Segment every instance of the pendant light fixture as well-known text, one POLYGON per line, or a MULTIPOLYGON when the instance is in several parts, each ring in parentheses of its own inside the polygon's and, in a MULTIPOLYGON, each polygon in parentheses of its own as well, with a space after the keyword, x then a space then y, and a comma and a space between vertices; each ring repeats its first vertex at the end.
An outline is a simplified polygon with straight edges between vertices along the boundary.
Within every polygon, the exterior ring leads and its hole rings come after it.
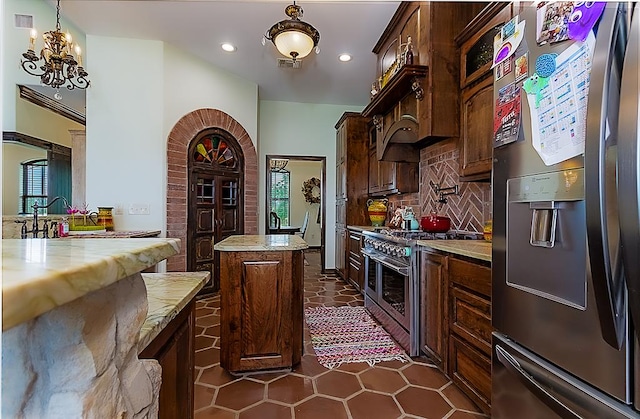
POLYGON ((43 34, 44 44, 39 56, 35 54, 35 44, 37 33, 36 29, 31 30, 28 51, 22 54, 23 59, 21 62, 22 68, 28 73, 34 76, 40 77, 40 82, 53 88, 65 86, 70 90, 77 88, 84 89, 89 86, 90 82, 87 78, 88 74, 83 68, 81 50, 79 46, 73 44, 70 33, 62 33, 60 25, 60 0, 57 0, 56 27, 54 31, 48 31, 43 34), (74 51, 77 57, 73 56, 74 51))
POLYGON ((301 7, 296 5, 294 0, 294 5, 290 5, 285 8, 285 13, 290 19, 280 21, 272 26, 265 34, 265 39, 270 40, 276 47, 281 54, 293 60, 294 62, 298 59, 306 57, 315 47, 318 53, 318 46, 320 35, 318 31, 311 25, 298 19, 303 16, 303 11, 301 7))

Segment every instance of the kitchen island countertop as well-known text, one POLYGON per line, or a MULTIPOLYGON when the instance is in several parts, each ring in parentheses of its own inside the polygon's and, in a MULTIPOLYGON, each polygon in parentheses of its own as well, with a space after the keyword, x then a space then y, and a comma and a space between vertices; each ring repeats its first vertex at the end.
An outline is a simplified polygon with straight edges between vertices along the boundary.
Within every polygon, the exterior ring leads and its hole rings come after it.
POLYGON ((134 239, 129 238, 108 240, 96 239, 72 240, 31 239, 2 239, 2 265, 3 331, 7 330, 49 311, 139 272, 179 252, 180 240, 154 238, 134 239))
POLYGON ((219 251, 228 252, 241 251, 245 252, 256 251, 284 251, 303 250, 309 247, 306 241, 296 235, 281 234, 279 235, 242 235, 230 236, 219 242, 214 245, 214 250, 219 251))
POLYGON ((160 333, 187 305, 210 278, 210 272, 173 272, 169 273, 141 273, 147 289, 148 305, 147 317, 140 332, 140 339, 138 343, 138 353, 142 352, 160 333))
POLYGON ((418 240, 417 244, 421 246, 454 254, 491 262, 492 247, 492 243, 484 240, 418 240))

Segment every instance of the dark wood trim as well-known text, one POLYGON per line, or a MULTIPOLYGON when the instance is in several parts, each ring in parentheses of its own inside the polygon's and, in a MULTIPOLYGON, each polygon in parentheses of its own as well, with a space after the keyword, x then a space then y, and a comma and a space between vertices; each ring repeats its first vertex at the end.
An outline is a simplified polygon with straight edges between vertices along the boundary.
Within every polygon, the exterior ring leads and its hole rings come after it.
POLYGON ((24 85, 18 85, 20 92, 20 98, 28 101, 38 106, 42 107, 80 124, 86 125, 86 115, 60 102, 54 100, 43 94, 24 85))
POLYGON ((408 9, 412 2, 410 1, 403 1, 398 7, 398 8, 392 17, 387 26, 380 37, 378 41, 375 45, 372 51, 375 54, 379 54, 383 46, 389 38, 400 22, 404 12, 408 9))
POLYGON ((327 157, 313 156, 281 155, 272 155, 270 154, 265 156, 265 178, 266 182, 265 201, 265 212, 264 216, 265 220, 265 234, 268 234, 269 222, 269 211, 267 211, 269 207, 271 182, 270 169, 270 159, 286 159, 296 161, 316 161, 322 163, 321 186, 321 223, 321 243, 320 247, 321 261, 321 272, 326 274, 326 262, 325 258, 326 246, 326 242, 325 238, 326 232, 326 203, 327 199, 326 178, 327 169, 326 164, 327 157))
POLYGON ((459 45, 463 43, 473 35, 479 32, 485 24, 501 11, 506 6, 511 2, 492 2, 484 8, 467 25, 455 38, 455 42, 459 45))
POLYGON ((377 114, 385 114, 404 97, 411 92, 413 80, 425 78, 428 72, 428 67, 419 65, 404 65, 398 73, 394 75, 388 83, 381 90, 367 106, 362 110, 362 117, 371 117, 377 114))
POLYGON ((16 132, 3 131, 3 142, 14 142, 33 146, 62 155, 71 156, 72 150, 71 148, 25 134, 16 132))

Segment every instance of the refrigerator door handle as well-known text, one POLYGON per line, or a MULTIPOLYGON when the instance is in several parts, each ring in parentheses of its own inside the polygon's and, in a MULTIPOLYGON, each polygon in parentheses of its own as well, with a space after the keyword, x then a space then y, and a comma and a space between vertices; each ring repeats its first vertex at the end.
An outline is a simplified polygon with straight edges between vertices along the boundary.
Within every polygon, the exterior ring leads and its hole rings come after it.
POLYGON ((581 419, 581 416, 579 415, 551 394, 526 371, 515 358, 497 344, 495 348, 498 359, 504 366, 507 370, 520 379, 523 384, 534 394, 563 419, 581 419))
POLYGON ((625 299, 625 291, 620 254, 618 217, 611 214, 617 214, 617 205, 615 167, 616 163, 617 113, 620 74, 627 36, 626 23, 626 3, 608 3, 600 22, 592 62, 587 109, 585 148, 585 198, 589 271, 592 281, 602 336, 607 343, 616 349, 620 349, 624 343, 626 330, 625 299))
POLYGON ((625 57, 621 86, 620 112, 618 128, 619 132, 618 145, 619 150, 618 167, 618 187, 619 215, 621 231, 622 257, 628 291, 629 305, 637 336, 640 341, 640 262, 639 258, 640 252, 640 172, 640 130, 638 126, 640 119, 640 99, 639 95, 640 83, 640 7, 635 12, 632 20, 627 50, 625 57))

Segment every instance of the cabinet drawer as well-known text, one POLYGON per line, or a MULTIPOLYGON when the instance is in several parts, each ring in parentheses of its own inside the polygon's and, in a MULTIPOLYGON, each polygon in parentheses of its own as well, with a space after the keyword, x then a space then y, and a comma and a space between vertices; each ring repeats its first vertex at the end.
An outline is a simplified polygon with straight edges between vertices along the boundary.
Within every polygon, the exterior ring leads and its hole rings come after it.
POLYGON ((491 296, 491 269, 487 267, 453 258, 449 260, 449 281, 461 285, 480 294, 490 300, 491 296))
POLYGON ((453 334, 451 334, 449 342, 449 374, 455 384, 479 407, 487 414, 490 412, 491 390, 491 361, 489 357, 474 348, 453 334))
POLYGON ((349 242, 348 246, 350 255, 350 258, 358 262, 358 264, 361 260, 361 256, 360 252, 361 248, 361 235, 356 233, 350 232, 349 235, 349 242))
POLYGON ((350 259, 349 263, 348 272, 348 276, 349 282, 350 282, 359 290, 361 290, 361 285, 359 280, 360 276, 360 264, 355 262, 354 261, 350 259))
POLYGON ((460 287, 454 286, 449 289, 450 297, 450 332, 458 334, 462 338, 483 352, 487 355, 491 355, 491 334, 492 330, 491 321, 491 305, 489 301, 460 287))

